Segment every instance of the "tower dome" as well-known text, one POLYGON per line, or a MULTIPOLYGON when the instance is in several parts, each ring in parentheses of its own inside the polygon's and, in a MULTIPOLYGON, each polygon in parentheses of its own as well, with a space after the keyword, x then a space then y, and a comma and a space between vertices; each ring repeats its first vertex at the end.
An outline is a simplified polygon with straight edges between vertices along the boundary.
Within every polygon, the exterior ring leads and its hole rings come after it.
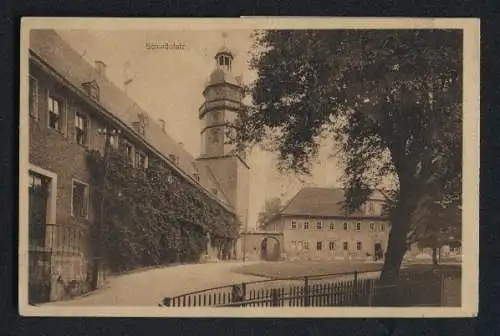
POLYGON ((206 86, 208 86, 220 84, 230 84, 238 86, 240 86, 240 84, 236 78, 231 73, 219 68, 215 68, 210 75, 208 82, 207 81, 206 86))
POLYGON ((215 56, 216 60, 219 55, 226 55, 231 57, 232 59, 233 57, 233 55, 230 49, 229 49, 225 44, 220 47, 215 56))

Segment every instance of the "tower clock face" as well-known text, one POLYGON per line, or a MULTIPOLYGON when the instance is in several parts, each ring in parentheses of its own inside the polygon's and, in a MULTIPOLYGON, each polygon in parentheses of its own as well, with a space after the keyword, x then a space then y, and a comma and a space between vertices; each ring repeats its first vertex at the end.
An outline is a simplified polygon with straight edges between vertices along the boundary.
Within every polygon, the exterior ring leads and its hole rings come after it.
POLYGON ((223 91, 222 87, 217 87, 216 89, 215 87, 214 95, 215 93, 215 98, 221 98, 223 94, 224 91, 223 91))

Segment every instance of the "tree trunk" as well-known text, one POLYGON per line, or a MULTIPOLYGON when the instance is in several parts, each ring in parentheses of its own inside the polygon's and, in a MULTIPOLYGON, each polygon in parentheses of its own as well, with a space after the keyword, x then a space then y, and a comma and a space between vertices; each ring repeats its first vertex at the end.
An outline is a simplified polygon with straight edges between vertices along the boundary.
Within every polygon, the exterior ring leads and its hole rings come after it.
POLYGON ((433 253, 432 251, 432 257, 433 265, 438 265, 438 248, 433 247, 435 248, 432 249, 433 253))
POLYGON ((410 227, 412 210, 413 210, 412 201, 414 199, 410 193, 403 194, 403 190, 401 187, 400 192, 399 201, 391 216, 391 229, 389 237, 388 246, 380 278, 382 285, 388 284, 397 279, 402 261, 407 249, 407 236, 410 227))
POLYGON ((385 258, 380 279, 383 283, 388 283, 394 280, 398 277, 400 268, 406 249, 406 237, 409 227, 409 218, 404 218, 402 215, 397 222, 393 222, 389 238, 387 251, 385 255, 385 258))

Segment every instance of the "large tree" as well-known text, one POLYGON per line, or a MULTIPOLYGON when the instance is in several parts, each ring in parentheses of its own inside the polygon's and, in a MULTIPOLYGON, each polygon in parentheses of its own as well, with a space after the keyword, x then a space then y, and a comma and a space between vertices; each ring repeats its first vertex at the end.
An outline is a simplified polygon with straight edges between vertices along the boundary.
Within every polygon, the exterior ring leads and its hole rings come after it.
POLYGON ((264 143, 266 149, 277 151, 281 169, 301 174, 310 174, 311 160, 317 153, 322 139, 329 137, 340 146, 339 156, 344 170, 344 182, 347 210, 352 211, 365 202, 372 188, 379 187, 386 176, 392 177, 395 186, 386 192, 391 225, 388 248, 381 278, 387 281, 397 276, 407 245, 407 235, 414 222, 414 213, 431 200, 444 201, 451 198, 457 198, 461 191, 461 147, 462 33, 458 30, 294 30, 290 31, 256 31, 254 49, 250 65, 257 73, 257 80, 248 88, 254 102, 244 110, 234 123, 233 141, 241 149, 264 143))

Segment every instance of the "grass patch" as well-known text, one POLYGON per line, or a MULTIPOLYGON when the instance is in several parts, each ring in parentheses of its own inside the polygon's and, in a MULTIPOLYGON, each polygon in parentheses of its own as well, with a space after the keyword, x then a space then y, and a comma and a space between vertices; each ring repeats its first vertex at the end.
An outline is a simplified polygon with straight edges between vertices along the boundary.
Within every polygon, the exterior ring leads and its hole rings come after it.
MULTIPOLYGON (((326 274, 336 274, 360 272, 373 272, 382 270, 382 264, 374 264, 355 262, 323 261, 280 261, 276 262, 264 262, 241 266, 233 269, 233 272, 243 274, 263 277, 273 279, 319 275, 326 274)), ((425 273, 434 270, 434 272, 444 273, 460 271, 461 265, 439 265, 435 266, 428 263, 412 263, 407 265, 400 271, 402 275, 408 272, 417 273, 425 273)))
POLYGON ((278 262, 266 262, 241 266, 233 270, 234 272, 244 274, 264 277, 273 279, 280 278, 300 277, 327 274, 362 272, 380 271, 383 265, 379 264, 371 264, 351 262, 325 261, 296 261, 292 262, 288 261, 280 261, 278 262))

